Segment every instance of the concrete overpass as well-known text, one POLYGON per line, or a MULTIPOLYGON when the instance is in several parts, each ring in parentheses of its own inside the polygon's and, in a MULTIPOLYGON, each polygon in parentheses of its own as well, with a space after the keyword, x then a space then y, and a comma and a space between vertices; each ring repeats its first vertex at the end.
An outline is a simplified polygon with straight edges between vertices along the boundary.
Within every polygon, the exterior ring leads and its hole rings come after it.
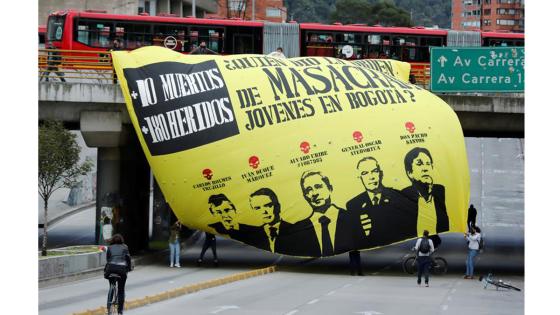
MULTIPOLYGON (((81 129, 88 145, 99 146, 92 142, 88 142, 88 133, 93 134, 95 127, 90 123, 95 120, 102 125, 96 128, 106 128, 106 133, 115 133, 119 129, 118 122, 125 124, 130 124, 130 119, 124 103, 124 99, 120 87, 112 84, 70 83, 41 83, 39 85, 39 120, 54 119, 62 120, 74 129, 81 129)), ((524 137, 524 97, 519 95, 511 96, 465 95, 441 94, 439 96, 453 108, 458 116, 466 136, 505 137, 524 137)), ((89 141, 94 141, 90 136, 89 141)))
MULTIPOLYGON (((113 84, 39 82, 39 120, 55 119, 63 121, 69 129, 81 130, 87 146, 98 148, 97 174, 96 221, 98 226, 102 207, 118 208, 121 229, 132 251, 138 251, 148 247, 149 235, 150 169, 131 124, 120 87, 113 84)), ((515 137, 522 138, 524 133, 524 98, 520 96, 484 96, 462 95, 440 95, 457 113, 466 136, 505 137, 515 137)), ((170 210, 165 207, 165 201, 160 193, 156 197, 157 182, 154 191, 154 205, 159 203, 162 212, 170 210)), ((99 239, 99 225, 96 229, 96 239, 99 239)))

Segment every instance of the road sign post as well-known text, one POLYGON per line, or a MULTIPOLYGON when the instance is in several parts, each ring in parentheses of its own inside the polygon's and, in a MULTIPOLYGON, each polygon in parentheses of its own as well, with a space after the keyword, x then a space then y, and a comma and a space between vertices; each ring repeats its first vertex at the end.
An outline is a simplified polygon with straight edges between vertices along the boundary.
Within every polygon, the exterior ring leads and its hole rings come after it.
POLYGON ((431 61, 430 70, 431 74, 430 87, 433 92, 524 92, 524 77, 525 51, 524 47, 487 47, 467 48, 431 47, 431 61))

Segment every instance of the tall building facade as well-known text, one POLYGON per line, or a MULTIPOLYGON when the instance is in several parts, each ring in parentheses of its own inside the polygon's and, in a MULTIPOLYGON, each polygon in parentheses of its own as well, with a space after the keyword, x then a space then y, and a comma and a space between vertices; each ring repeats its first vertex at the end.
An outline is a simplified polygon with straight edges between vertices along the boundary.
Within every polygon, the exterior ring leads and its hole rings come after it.
POLYGON ((524 0, 452 0, 452 29, 459 30, 505 31, 508 32, 524 32, 525 28, 524 21, 524 0))
POLYGON ((181 17, 193 16, 192 3, 194 2, 195 6, 195 15, 198 17, 203 17, 208 14, 212 14, 217 12, 217 3, 220 1, 214 0, 40 0, 38 6, 38 17, 39 25, 46 24, 48 16, 51 12, 67 9, 84 10, 101 10, 111 14, 118 14, 135 15, 141 13, 152 15, 172 14, 181 17))
POLYGON ((84 10, 101 10, 111 14, 119 14, 134 15, 142 13, 150 15, 155 15, 170 14, 181 17, 187 17, 193 15, 192 5, 194 1, 196 17, 223 18, 238 18, 246 20, 252 20, 254 11, 254 19, 275 22, 285 22, 287 14, 286 8, 283 0, 102 0, 39 0, 38 17, 38 25, 45 25, 49 14, 54 11, 67 9, 84 10))
POLYGON ((218 6, 217 14, 207 14, 207 17, 226 18, 239 18, 245 20, 260 20, 274 22, 286 22, 287 11, 283 0, 217 0, 218 6))

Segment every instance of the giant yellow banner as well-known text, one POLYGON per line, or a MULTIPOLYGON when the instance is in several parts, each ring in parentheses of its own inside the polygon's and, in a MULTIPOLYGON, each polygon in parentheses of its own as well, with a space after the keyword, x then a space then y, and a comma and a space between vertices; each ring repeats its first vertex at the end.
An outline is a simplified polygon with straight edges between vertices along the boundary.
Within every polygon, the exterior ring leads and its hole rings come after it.
POLYGON ((410 65, 394 61, 369 61, 351 62, 333 58, 313 57, 282 59, 259 55, 204 56, 183 55, 161 47, 148 47, 129 52, 121 51, 111 53, 131 119, 149 163, 166 199, 181 222, 188 227, 216 233, 266 250, 289 255, 315 257, 333 255, 356 249, 374 248, 417 237, 426 229, 432 234, 447 232, 464 232, 469 198, 469 176, 465 145, 460 123, 454 111, 438 97, 407 82, 410 65))

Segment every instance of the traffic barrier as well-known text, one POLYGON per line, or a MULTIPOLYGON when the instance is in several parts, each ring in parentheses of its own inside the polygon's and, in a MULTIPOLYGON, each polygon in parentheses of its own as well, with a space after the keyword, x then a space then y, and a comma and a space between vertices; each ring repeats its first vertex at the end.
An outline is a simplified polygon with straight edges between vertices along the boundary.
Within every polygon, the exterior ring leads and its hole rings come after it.
POLYGON ((77 83, 104 83, 113 84, 116 80, 111 57, 109 52, 51 49, 39 49, 38 58, 38 68, 40 80, 56 79, 54 81, 63 81, 77 83))

